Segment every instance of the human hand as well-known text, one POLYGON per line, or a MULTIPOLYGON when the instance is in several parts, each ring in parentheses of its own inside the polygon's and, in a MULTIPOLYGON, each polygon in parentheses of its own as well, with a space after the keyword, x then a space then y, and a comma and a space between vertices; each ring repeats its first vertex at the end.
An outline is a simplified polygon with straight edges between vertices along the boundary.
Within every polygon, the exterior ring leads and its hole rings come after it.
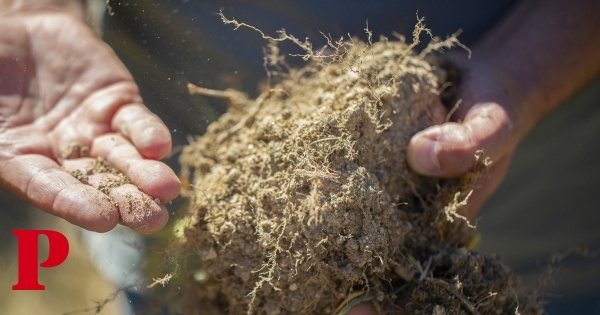
POLYGON ((466 54, 455 53, 449 56, 449 61, 458 68, 459 76, 456 99, 457 107, 449 122, 428 128, 414 135, 409 144, 407 157, 410 167, 418 173, 428 176, 446 178, 461 177, 476 166, 476 151, 483 150, 485 157, 489 157, 493 164, 479 180, 478 185, 469 199, 465 215, 472 220, 484 202, 496 189, 504 177, 514 151, 520 141, 539 119, 541 115, 523 106, 518 87, 510 76, 484 58, 466 59, 466 54))
POLYGON ((463 78, 458 87, 462 103, 452 118, 453 122, 432 127, 415 135, 408 146, 408 163, 414 170, 424 175, 439 177, 459 177, 475 165, 474 152, 483 148, 485 156, 489 156, 493 163, 488 175, 484 174, 480 183, 482 187, 475 190, 468 203, 466 216, 472 219, 485 200, 498 186, 504 175, 516 146, 541 118, 583 87, 600 73, 600 59, 596 56, 600 45, 599 1, 580 1, 575 3, 559 0, 545 1, 527 1, 521 3, 473 47, 473 60, 467 60, 465 56, 451 55, 450 59, 460 68, 463 78))
POLYGON ((0 22, 0 188, 9 190, 41 209, 87 229, 100 232, 108 231, 119 223, 143 233, 152 233, 163 227, 168 220, 168 213, 162 203, 178 197, 180 186, 178 178, 168 166, 156 160, 165 157, 171 149, 171 136, 165 125, 143 105, 138 90, 131 76, 109 47, 99 40, 81 20, 70 15, 56 11, 30 11, 3 16, 0 22), (70 175, 70 171, 86 169, 93 161, 92 157, 102 157, 128 177, 132 183, 109 189, 108 196, 96 189, 109 175, 90 175, 87 186, 70 175), (65 161, 61 157, 74 142, 89 147, 89 156, 65 161))

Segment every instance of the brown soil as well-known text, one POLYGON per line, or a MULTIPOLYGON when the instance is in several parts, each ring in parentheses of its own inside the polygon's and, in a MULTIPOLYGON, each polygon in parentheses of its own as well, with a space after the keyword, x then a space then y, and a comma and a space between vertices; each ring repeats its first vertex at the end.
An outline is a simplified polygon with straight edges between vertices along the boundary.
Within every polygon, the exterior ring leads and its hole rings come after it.
POLYGON ((129 178, 112 166, 102 157, 97 157, 89 169, 83 170, 77 169, 70 172, 71 175, 83 183, 89 184, 89 175, 105 175, 101 183, 96 188, 108 196, 111 189, 117 187, 131 183, 129 178))
MULTIPOLYGON (((106 197, 118 210, 121 223, 143 233, 147 231, 151 231, 153 224, 152 219, 156 212, 156 204, 160 205, 160 200, 154 200, 150 197, 144 194, 140 194, 140 189, 131 183, 130 179, 123 173, 111 165, 103 157, 97 157, 85 169, 76 169, 70 170, 70 174, 83 183, 90 185, 106 195, 106 197), (114 189, 118 187, 118 192, 114 189)), ((69 148, 75 148, 80 153, 78 145, 73 145, 69 148)), ((62 156, 72 156, 71 153, 66 153, 62 156)), ((83 156, 78 153, 75 156, 83 156)))
MULTIPOLYGON (((283 81, 241 109, 233 108, 209 128, 207 134, 185 149, 181 159, 184 169, 192 175, 187 195, 191 198, 191 210, 184 222, 190 222, 179 243, 201 265, 194 273, 186 313, 271 314, 343 314, 348 303, 370 300, 380 308, 382 313, 395 314, 404 311, 413 314, 541 314, 541 309, 535 301, 518 296, 515 277, 497 258, 484 256, 465 248, 475 232, 461 214, 478 171, 461 181, 446 181, 423 177, 410 170, 406 163, 406 147, 412 135, 426 127, 444 122, 447 112, 440 100, 441 89, 447 79, 430 52, 457 43, 453 38, 432 45, 419 55, 415 55, 403 40, 366 43, 356 40, 330 43, 330 57, 307 50, 307 58, 314 62, 300 70, 288 70, 283 81)), ((280 56, 272 55, 265 61, 271 66, 286 67, 280 56)))

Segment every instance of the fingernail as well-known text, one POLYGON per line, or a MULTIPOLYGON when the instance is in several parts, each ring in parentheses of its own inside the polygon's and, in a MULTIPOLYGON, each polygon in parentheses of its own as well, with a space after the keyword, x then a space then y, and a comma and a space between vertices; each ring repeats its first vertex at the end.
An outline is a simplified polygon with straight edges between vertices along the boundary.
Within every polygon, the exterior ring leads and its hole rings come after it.
POLYGON ((418 173, 425 175, 435 175, 441 171, 441 167, 439 161, 437 153, 437 148, 438 142, 432 132, 428 132, 416 136, 412 141, 412 153, 409 160, 412 167, 418 173))

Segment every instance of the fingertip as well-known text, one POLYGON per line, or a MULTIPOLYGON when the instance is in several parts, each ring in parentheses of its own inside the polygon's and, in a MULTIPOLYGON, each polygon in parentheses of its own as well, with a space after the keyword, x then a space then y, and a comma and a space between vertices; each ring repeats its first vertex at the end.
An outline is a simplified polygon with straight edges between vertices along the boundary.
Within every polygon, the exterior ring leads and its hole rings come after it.
POLYGON ((134 134, 132 138, 133 143, 143 156, 150 159, 161 159, 165 157, 170 153, 172 146, 172 141, 170 133, 166 127, 157 121, 154 126, 142 129, 134 134))
POLYGON ((122 224, 141 234, 152 234, 157 232, 163 228, 168 222, 169 218, 168 212, 164 206, 161 205, 157 207, 161 210, 157 211, 156 209, 152 210, 152 214, 148 216, 141 219, 139 218, 127 216, 124 217, 121 223, 122 224))
POLYGON ((172 143, 170 132, 160 118, 151 112, 142 103, 132 103, 121 107, 114 115, 111 125, 112 129, 119 131, 123 136, 131 141, 139 152, 146 158, 155 159, 161 159, 168 155, 171 149, 172 143))
POLYGON ((141 224, 138 224, 133 228, 140 233, 145 234, 152 234, 157 232, 163 228, 168 223, 169 217, 168 211, 164 205, 159 205, 160 211, 156 211, 148 221, 141 224))
POLYGON ((179 195, 181 188, 181 184, 179 179, 170 167, 161 162, 150 160, 141 160, 132 165, 128 173, 132 181, 138 185, 147 194, 164 202, 173 200, 179 195))
POLYGON ((111 195, 114 199, 119 208, 120 223, 142 234, 150 234, 158 231, 164 227, 168 221, 169 216, 166 208, 153 200, 148 196, 142 193, 134 185, 123 185, 111 191, 111 195))
POLYGON ((418 173, 428 176, 444 178, 453 178, 462 176, 472 169, 475 164, 475 152, 485 147, 478 137, 474 136, 469 126, 451 122, 431 127, 415 135, 410 142, 407 151, 407 160, 410 167, 418 173))
POLYGON ((413 136, 408 146, 407 153, 407 160, 410 167, 415 171, 420 174, 428 176, 435 176, 439 175, 441 168, 438 156, 438 130, 434 128, 430 128, 413 136))

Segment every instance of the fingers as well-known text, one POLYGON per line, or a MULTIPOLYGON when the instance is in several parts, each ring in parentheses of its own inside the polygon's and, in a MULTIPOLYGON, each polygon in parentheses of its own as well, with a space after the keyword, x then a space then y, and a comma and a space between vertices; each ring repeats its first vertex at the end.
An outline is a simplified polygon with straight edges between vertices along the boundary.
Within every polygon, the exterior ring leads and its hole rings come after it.
POLYGON ((92 144, 91 155, 104 157, 109 163, 122 172, 130 179, 132 183, 138 187, 145 193, 153 198, 157 198, 163 202, 169 201, 174 199, 179 195, 180 189, 180 183, 178 178, 172 170, 162 162, 144 159, 133 145, 121 136, 117 134, 106 134, 95 139, 92 144))
POLYGON ((447 123, 431 127, 415 135, 409 143, 407 156, 408 162, 412 169, 421 174, 429 176, 449 178, 462 176, 472 168, 476 162, 475 151, 481 150, 494 161, 498 160, 512 150, 516 143, 516 131, 508 114, 504 108, 495 103, 484 103, 473 106, 469 111, 463 123, 447 123))
POLYGON ((156 232, 163 228, 168 221, 169 216, 166 208, 162 205, 153 200, 147 195, 141 192, 136 186, 130 184, 126 184, 110 190, 109 195, 114 199, 120 214, 120 223, 131 228, 136 231, 141 233, 148 234, 156 232))
POLYGON ((172 145, 170 133, 167 128, 158 117, 149 111, 142 103, 137 86, 132 81, 124 81, 111 84, 91 93, 85 100, 82 106, 64 115, 70 114, 62 120, 51 136, 58 145, 58 155, 62 155, 74 142, 88 147, 93 140, 100 135, 113 131, 122 134, 125 138, 129 139, 143 156, 150 159, 161 159, 168 155, 172 145))
POLYGON ((73 174, 79 174, 81 180, 105 194, 109 196, 111 201, 118 211, 120 219, 120 223, 133 229, 141 233, 152 233, 161 229, 168 222, 168 213, 165 207, 158 203, 151 197, 139 190, 139 188, 129 183, 123 175, 113 174, 109 171, 98 165, 97 160, 90 158, 83 158, 64 161, 63 167, 73 174))
POLYGON ((42 155, 22 155, 3 162, 0 166, 1 178, 4 186, 26 199, 35 206, 49 213, 57 216, 86 229, 98 232, 105 232, 111 229, 118 223, 119 215, 116 208, 108 197, 92 187, 82 183, 63 170, 56 162, 42 155))
MULTIPOLYGON (((72 176, 50 159, 40 155, 26 155, 13 158, 3 163, 0 169, 4 186, 25 198, 36 207, 86 229, 98 232, 105 232, 111 230, 119 222, 141 233, 153 233, 162 228, 168 222, 168 214, 166 208, 131 184, 115 185, 106 184, 115 180, 111 174, 92 174, 86 177, 86 185, 72 176)), ((65 160, 65 168, 70 171, 80 170, 82 174, 87 174, 93 159, 65 160)))
POLYGON ((171 139, 170 132, 158 117, 150 112, 146 107, 139 104, 129 104, 121 107, 116 113, 112 121, 112 129, 118 131, 131 141, 144 157, 155 159, 160 159, 168 155, 171 149, 171 139))
POLYGON ((126 104, 137 103, 141 103, 141 98, 137 87, 134 82, 126 81, 111 84, 89 94, 85 99, 83 103, 72 112, 64 113, 65 117, 60 121, 52 136, 57 144, 58 156, 64 155, 74 143, 90 147, 92 141, 98 136, 110 132, 112 118, 120 107, 126 104))

